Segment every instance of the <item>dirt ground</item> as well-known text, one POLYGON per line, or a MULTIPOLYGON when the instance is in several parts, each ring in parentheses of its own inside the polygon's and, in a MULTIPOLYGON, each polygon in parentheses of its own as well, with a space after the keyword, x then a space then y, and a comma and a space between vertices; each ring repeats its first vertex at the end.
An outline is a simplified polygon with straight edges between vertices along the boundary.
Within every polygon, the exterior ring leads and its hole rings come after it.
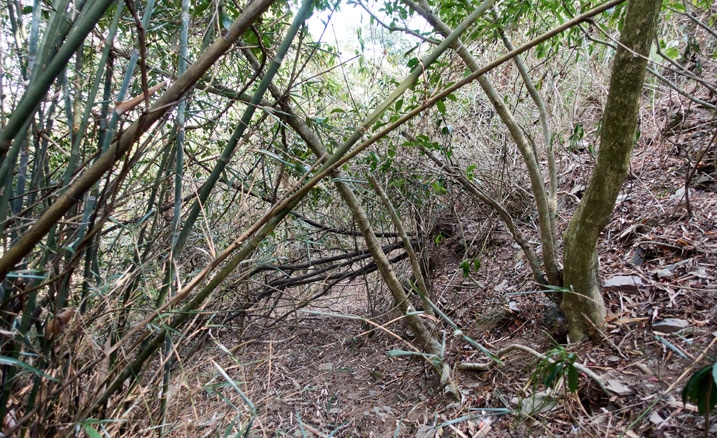
MULTIPOLYGON (((459 362, 487 362, 486 356, 463 340, 454 336, 446 325, 437 324, 437 337, 445 340, 446 355, 463 398, 460 403, 445 396, 429 363, 419 355, 390 357, 390 350, 411 350, 411 333, 392 308, 380 285, 345 284, 320 301, 268 327, 265 319, 247 320, 241 328, 234 323, 214 328, 203 353, 208 360, 199 362, 184 381, 173 385, 173 416, 178 422, 173 436, 232 436, 248 426, 254 404, 251 436, 328 437, 389 437, 576 436, 679 437, 704 436, 706 426, 717 437, 717 418, 707 426, 694 405, 682 403, 681 390, 694 370, 715 360, 717 332, 717 190, 714 147, 694 168, 684 158, 698 155, 705 142, 675 140, 692 137, 683 131, 663 133, 661 144, 643 138, 636 147, 630 173, 599 249, 605 300, 609 308, 608 325, 602 341, 565 345, 564 321, 543 293, 536 292, 522 255, 505 230, 466 210, 460 219, 467 234, 485 238, 480 270, 464 279, 450 239, 443 242, 443 264, 433 277, 434 301, 448 304, 449 316, 469 336, 493 352, 516 343, 545 354, 558 351, 576 353, 576 362, 590 368, 609 391, 603 392, 595 381, 581 372, 577 394, 569 392, 562 380, 546 388, 536 370, 541 360, 518 349, 503 356, 503 364, 482 373, 458 370, 459 362), (368 324, 345 315, 367 315, 367 286, 380 314, 374 320, 382 326, 367 335, 368 324), (695 169, 689 192, 690 219, 683 188, 690 169, 695 169)), ((560 198, 562 211, 571 211, 589 177, 582 169, 594 159, 586 150, 562 156, 563 188, 560 198)))

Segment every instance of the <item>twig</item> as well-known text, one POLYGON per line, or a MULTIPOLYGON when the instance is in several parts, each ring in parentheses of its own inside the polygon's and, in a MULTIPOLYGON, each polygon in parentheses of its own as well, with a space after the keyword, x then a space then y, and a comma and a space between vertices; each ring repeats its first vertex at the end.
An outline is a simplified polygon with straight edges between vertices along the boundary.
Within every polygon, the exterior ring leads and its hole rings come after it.
MULTIPOLYGON (((529 347, 518 344, 511 344, 494 353, 496 356, 501 357, 513 350, 521 350, 527 352, 540 359, 549 361, 551 363, 555 363, 556 361, 541 353, 529 347)), ((574 363, 573 366, 579 371, 583 373, 594 381, 607 395, 611 396, 614 394, 607 389, 599 376, 587 367, 578 363, 574 363)), ((477 363, 464 362, 458 365, 458 369, 470 371, 487 371, 491 369, 495 366, 495 362, 477 363)))

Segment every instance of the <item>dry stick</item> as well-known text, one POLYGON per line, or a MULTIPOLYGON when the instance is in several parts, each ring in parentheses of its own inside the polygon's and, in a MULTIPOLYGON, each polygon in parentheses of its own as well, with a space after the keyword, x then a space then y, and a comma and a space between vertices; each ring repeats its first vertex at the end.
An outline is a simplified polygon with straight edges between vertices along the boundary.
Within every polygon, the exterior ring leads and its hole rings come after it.
MULTIPOLYGON (((201 271, 194 277, 171 299, 151 313, 131 330, 108 351, 104 354, 109 354, 115 352, 126 340, 140 331, 165 311, 184 300, 194 288, 200 284, 216 267, 228 259, 231 254, 239 247, 243 245, 250 237, 279 213, 285 209, 293 197, 289 196, 282 202, 270 210, 236 239, 226 248, 201 271)), ((326 158, 321 156, 313 166, 319 166, 326 158)), ((140 344, 138 339, 134 345, 140 344)), ((148 334, 141 338, 142 341, 148 334)), ((310 173, 312 169, 309 170, 306 175, 310 173)), ((299 180, 299 184, 303 181, 299 180)))
MULTIPOLYGON (((550 227, 553 233, 552 240, 557 243, 556 229, 557 207, 557 194, 558 190, 557 175, 557 170, 550 126, 550 120, 542 96, 533 83, 529 74, 528 68, 520 57, 516 55, 514 62, 522 78, 527 90, 539 112, 539 117, 542 131, 544 148, 547 159, 548 167, 549 190, 548 197, 548 207, 550 219, 550 227)), ((507 49, 513 50, 514 46, 502 27, 498 27, 498 31, 502 38, 507 49)), ((497 10, 494 6, 493 11, 496 22, 499 17, 497 10)))
MULTIPOLYGON (((717 108, 717 106, 703 100, 683 90, 676 84, 659 73, 653 68, 648 65, 647 71, 681 96, 705 108, 713 110, 717 108)), ((582 30, 588 40, 600 44, 602 44, 616 50, 621 44, 604 29, 600 26, 596 26, 599 31, 608 39, 614 43, 597 39, 591 35, 581 27, 580 30, 582 30)), ((648 59, 648 62, 652 63, 658 66, 672 71, 678 74, 694 80, 698 82, 710 90, 713 90, 709 83, 696 76, 691 73, 688 74, 681 69, 678 70, 671 68, 652 59, 648 59)), ((632 52, 636 56, 643 56, 634 52, 627 47, 623 46, 621 47, 632 52)), ((658 47, 657 53, 663 57, 666 57, 658 47)))
MULTIPOLYGON (((247 240, 279 213, 287 208, 292 202, 296 201, 296 193, 292 196, 287 196, 279 203, 272 208, 237 238, 203 269, 194 277, 170 300, 150 313, 145 319, 141 321, 121 339, 105 352, 105 354, 110 354, 114 352, 130 338, 135 335, 162 313, 187 298, 193 289, 201 283, 215 268, 228 259, 231 254, 238 248, 244 244, 247 240)), ((150 334, 146 333, 135 342, 136 345, 150 334)), ((315 166, 319 165, 324 162, 325 157, 321 157, 315 164, 315 166)), ((311 169, 305 174, 309 175, 311 169)))
MULTIPOLYGON (((697 168, 708 152, 712 147, 715 143, 715 139, 717 139, 717 133, 713 132, 712 138, 705 148, 700 152, 694 164, 692 164, 690 168, 685 177, 685 182, 684 186, 685 190, 684 195, 685 203, 688 215, 688 220, 693 219, 693 214, 690 199, 689 190, 690 190, 689 186, 695 175, 697 171, 697 168)), ((689 153, 687 153, 687 160, 689 165, 689 153)))
MULTIPOLYGON (((169 325, 173 329, 177 329, 186 319, 206 298, 243 261, 252 253, 266 236, 300 201, 301 197, 289 197, 287 200, 266 214, 237 240, 225 250, 186 286, 182 290, 176 297, 154 312, 129 334, 118 341, 109 351, 114 351, 130 337, 143 329, 145 325, 150 323, 153 315, 157 315, 166 310, 168 306, 176 304, 188 297, 189 293, 222 261, 226 261, 224 267, 211 278, 207 283, 178 313, 169 325), (236 256, 229 258, 234 248, 240 248, 236 256)), ((106 401, 125 379, 136 373, 138 369, 157 348, 164 338, 166 331, 160 331, 137 355, 131 364, 127 365, 112 382, 99 399, 94 399, 81 415, 86 415, 87 410, 106 401)), ((133 351, 153 333, 148 330, 141 334, 129 350, 133 351)), ((321 157, 315 165, 320 165, 325 157, 321 157)), ((314 169, 309 169, 307 176, 314 169)), ((296 184, 303 184, 303 179, 296 184)))
MULTIPOLYGON (((631 49, 623 45, 600 26, 596 26, 599 31, 608 39, 615 44, 612 44, 605 41, 601 41, 594 38, 585 32, 589 40, 606 45, 617 51, 617 46, 622 46, 624 49, 629 51, 635 56, 646 58, 648 62, 647 71, 676 92, 689 100, 705 108, 713 110, 717 109, 717 105, 712 104, 701 99, 683 90, 677 85, 659 73, 648 64, 652 63, 663 68, 669 69, 669 67, 635 52, 631 49)), ((670 69, 678 74, 683 75, 700 83, 711 91, 713 89, 707 83, 693 75, 688 75, 676 70, 670 69)), ((657 50, 661 54, 659 47, 657 50)))
MULTIPOLYGON (((689 100, 705 108, 713 110, 717 109, 717 106, 698 98, 683 90, 677 85, 648 65, 646 70, 652 75, 679 94, 689 100)), ((583 32, 588 40, 596 43, 601 44, 616 50, 619 43, 604 30, 601 26, 596 26, 601 33, 616 44, 601 40, 594 37, 581 27, 580 28, 583 32)), ((649 62, 694 80, 700 83, 708 89, 712 89, 708 83, 690 73, 689 75, 682 71, 673 69, 652 59, 648 59, 649 62)), ((658 47, 658 54, 665 56, 658 47)), ((641 56, 638 53, 634 56, 641 56)), ((625 47, 626 51, 630 49, 625 47)))
MULTIPOLYGON (((543 253, 543 258, 547 279, 543 283, 555 285, 560 284, 560 271, 557 260, 557 255, 551 216, 548 198, 536 154, 534 144, 528 141, 526 134, 504 102, 503 98, 486 75, 481 75, 476 79, 482 89, 495 109, 501 120, 510 133, 526 165, 531 189, 538 214, 538 222, 543 253)), ((432 12, 427 0, 420 0, 417 5, 410 0, 404 0, 411 8, 425 19, 439 32, 445 35, 450 32, 450 28, 432 12)), ((470 53, 460 40, 456 40, 451 46, 472 72, 480 69, 477 61, 470 53)))
MULTIPOLYGON (((555 360, 529 347, 518 344, 511 344, 497 351, 496 354, 499 357, 503 356, 513 350, 521 350, 529 353, 542 360, 548 360, 551 364, 556 362, 555 360)), ((599 387, 609 396, 613 395, 605 386, 599 376, 587 367, 583 365, 575 363, 573 365, 576 369, 589 377, 598 384, 599 387)), ((469 371, 487 371, 493 368, 496 364, 495 362, 477 363, 464 362, 458 365, 458 369, 469 371)))
POLYGON ((717 88, 707 80, 704 79, 695 74, 687 68, 665 54, 657 44, 656 49, 656 53, 663 59, 668 62, 669 65, 664 65, 654 60, 654 63, 668 71, 673 72, 688 79, 693 80, 708 89, 711 94, 717 94, 717 88))

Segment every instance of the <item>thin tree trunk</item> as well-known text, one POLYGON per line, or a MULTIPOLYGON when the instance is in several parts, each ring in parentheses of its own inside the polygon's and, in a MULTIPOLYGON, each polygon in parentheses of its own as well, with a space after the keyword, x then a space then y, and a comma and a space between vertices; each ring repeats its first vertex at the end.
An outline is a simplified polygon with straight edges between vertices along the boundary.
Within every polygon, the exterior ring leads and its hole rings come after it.
MULTIPOLYGON (((402 224, 401 218, 383 189, 375 177, 371 175, 369 180, 375 189, 385 207, 388 211, 396 229, 401 238, 408 256, 412 268, 413 276, 415 279, 415 288, 424 305, 424 311, 433 317, 434 313, 429 300, 429 291, 426 285, 419 261, 408 236, 402 224)), ((414 285, 409 286, 414 287, 414 285)))
MULTIPOLYGON (((528 69, 520 56, 516 56, 513 60, 521 76, 529 94, 539 112, 543 142, 548 166, 548 205, 550 221, 550 226, 554 243, 557 247, 556 225, 557 209, 557 169, 554 152, 552 144, 552 136, 550 126, 550 119, 543 98, 531 80, 528 69)), ((509 37, 501 27, 498 30, 507 50, 512 51, 514 47, 509 37)), ((493 8, 494 16, 498 18, 497 8, 493 8)))
POLYGON ((631 0, 628 4, 624 25, 611 76, 608 99, 605 108, 597 162, 592 177, 582 200, 570 221, 564 236, 564 285, 572 291, 564 295, 562 307, 568 319, 570 340, 574 342, 597 335, 596 330, 601 330, 604 326, 606 310, 599 287, 597 240, 608 221, 628 170, 637 127, 640 100, 650 48, 656 29, 661 0, 631 0))
MULTIPOLYGON (((526 164, 531 183, 531 189, 534 196, 538 213, 543 257, 548 284, 558 285, 560 281, 560 272, 556 256, 556 251, 548 198, 534 151, 524 134, 522 129, 514 118, 511 112, 503 102, 503 98, 493 85, 487 76, 482 75, 477 78, 478 82, 508 129, 520 152, 526 164)), ((406 4, 424 18, 440 33, 445 36, 452 30, 432 12, 430 6, 426 0, 419 0, 418 4, 410 0, 405 0, 406 4)), ((461 58, 469 69, 473 72, 480 71, 480 65, 460 40, 456 40, 451 46, 461 58)))

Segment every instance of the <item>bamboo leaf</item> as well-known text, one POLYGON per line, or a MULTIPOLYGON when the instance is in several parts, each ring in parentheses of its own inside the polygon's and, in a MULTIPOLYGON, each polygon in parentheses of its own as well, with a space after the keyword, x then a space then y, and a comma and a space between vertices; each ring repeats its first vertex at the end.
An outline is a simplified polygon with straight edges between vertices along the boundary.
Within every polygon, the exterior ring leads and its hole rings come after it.
POLYGON ((40 370, 29 365, 25 363, 20 360, 13 358, 4 356, 0 356, 0 365, 7 365, 19 367, 31 372, 37 375, 52 381, 57 382, 58 380, 48 375, 40 370))

